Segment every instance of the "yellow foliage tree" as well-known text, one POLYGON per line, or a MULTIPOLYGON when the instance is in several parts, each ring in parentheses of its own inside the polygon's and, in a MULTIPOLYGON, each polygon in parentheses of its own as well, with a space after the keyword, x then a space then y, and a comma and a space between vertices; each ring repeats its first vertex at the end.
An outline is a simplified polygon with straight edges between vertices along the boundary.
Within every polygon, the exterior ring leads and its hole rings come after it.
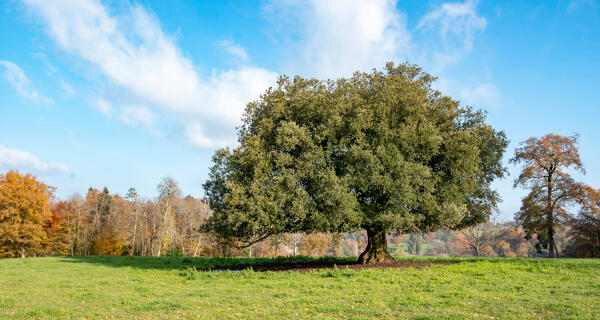
POLYGON ((0 257, 23 257, 42 251, 42 247, 47 236, 44 227, 49 221, 51 217, 49 200, 52 196, 54 189, 39 181, 30 174, 22 174, 17 171, 10 170, 5 174, 0 174, 0 257))
POLYGON ((321 256, 326 253, 329 247, 329 242, 331 238, 325 234, 321 233, 314 233, 304 236, 299 244, 300 249, 303 255, 321 256))
POLYGON ((98 235, 93 247, 94 254, 99 255, 122 255, 126 250, 128 244, 127 239, 124 235, 114 233, 110 228, 103 228, 98 235))

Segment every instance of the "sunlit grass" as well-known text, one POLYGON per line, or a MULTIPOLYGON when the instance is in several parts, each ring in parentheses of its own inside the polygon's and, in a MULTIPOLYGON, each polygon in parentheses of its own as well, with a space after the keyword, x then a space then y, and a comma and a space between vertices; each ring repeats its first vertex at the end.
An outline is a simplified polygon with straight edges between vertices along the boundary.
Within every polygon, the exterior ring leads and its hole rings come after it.
POLYGON ((418 269, 375 269, 352 271, 343 267, 300 274, 296 272, 257 272, 246 270, 240 272, 196 271, 218 265, 268 261, 264 259, 193 258, 111 257, 56 257, 0 260, 0 319, 126 318, 151 319, 179 319, 252 318, 256 319, 307 318, 395 319, 400 318, 425 319, 489 319, 493 318, 524 319, 600 319, 600 260, 544 259, 469 259, 405 258, 409 260, 457 261, 461 263, 418 269))

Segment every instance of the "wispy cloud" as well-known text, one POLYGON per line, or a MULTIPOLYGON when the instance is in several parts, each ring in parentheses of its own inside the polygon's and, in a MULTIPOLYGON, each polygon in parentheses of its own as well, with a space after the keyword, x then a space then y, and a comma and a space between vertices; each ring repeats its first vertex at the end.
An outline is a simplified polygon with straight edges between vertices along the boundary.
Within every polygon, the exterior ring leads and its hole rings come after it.
POLYGON ((460 93, 460 97, 465 104, 471 105, 491 107, 498 107, 501 99, 499 89, 492 83, 484 83, 473 87, 463 87, 460 93))
POLYGON ((34 173, 51 174, 60 174, 69 175, 69 168, 65 165, 61 163, 50 163, 42 161, 30 153, 17 149, 13 149, 0 145, 0 169, 4 170, 15 169, 26 171, 33 171, 34 173))
POLYGON ((61 80, 60 85, 63 90, 64 95, 69 98, 74 96, 76 93, 75 89, 69 84, 63 80, 61 80))
POLYGON ((433 67, 437 70, 441 71, 448 65, 454 64, 461 61, 464 56, 472 50, 475 36, 486 28, 487 24, 487 20, 479 15, 476 9, 477 5, 477 1, 468 0, 464 2, 452 3, 445 3, 425 15, 420 21, 416 28, 427 33, 425 37, 427 51, 432 53, 431 60, 433 67))
MULTIPOLYGON (((194 130, 195 135, 202 135, 201 139, 195 139, 191 141, 203 141, 203 144, 193 143, 201 147, 213 147, 219 144, 223 136, 230 135, 239 122, 245 104, 251 100, 257 98, 276 78, 276 74, 265 69, 247 66, 234 70, 216 71, 211 78, 204 79, 199 76, 192 61, 184 55, 168 36, 161 30, 159 22, 153 14, 138 4, 127 8, 125 13, 119 16, 111 15, 99 1, 93 0, 67 1, 24 0, 25 4, 40 18, 48 34, 62 50, 80 58, 102 72, 111 83, 130 95, 127 104, 134 104, 149 107, 157 107, 176 114, 185 130, 191 128, 208 127, 212 124, 219 123, 218 131, 194 130), (224 85, 222 79, 241 79, 224 85)), ((126 108, 120 101, 112 101, 110 96, 101 96, 103 103, 97 104, 104 113, 108 113, 111 108, 126 108)))
POLYGON ((30 80, 23 71, 18 65, 12 62, 4 60, 0 60, 0 66, 4 68, 3 76, 13 87, 17 92, 21 96, 38 104, 40 103, 53 104, 53 100, 40 95, 38 93, 33 87, 30 80))
POLYGON ((135 107, 129 106, 124 108, 121 116, 121 120, 125 123, 134 126, 142 125, 143 126, 151 126, 154 120, 154 116, 147 108, 143 107, 135 107))
POLYGON ((111 116, 112 108, 111 103, 102 98, 97 98, 92 104, 96 109, 106 116, 109 117, 111 116))
POLYGON ((237 44, 232 41, 226 40, 224 40, 219 42, 216 44, 226 52, 232 56, 242 61, 244 61, 248 60, 248 54, 245 49, 241 46, 237 44))
POLYGON ((571 0, 567 6, 567 12, 572 12, 581 8, 586 8, 584 7, 592 8, 596 8, 598 3, 594 0, 571 0))

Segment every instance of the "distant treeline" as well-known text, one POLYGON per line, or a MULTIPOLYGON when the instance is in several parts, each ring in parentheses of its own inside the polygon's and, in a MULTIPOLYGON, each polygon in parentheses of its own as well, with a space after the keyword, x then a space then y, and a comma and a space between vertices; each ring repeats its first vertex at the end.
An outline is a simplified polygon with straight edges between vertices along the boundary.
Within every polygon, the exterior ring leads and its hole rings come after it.
MULTIPOLYGON (((356 256, 363 251, 367 243, 367 236, 365 232, 337 234, 285 234, 271 237, 242 250, 233 248, 216 236, 203 232, 202 225, 211 214, 211 210, 204 200, 182 195, 176 182, 170 178, 164 178, 158 186, 158 196, 154 199, 142 199, 132 187, 125 196, 111 194, 107 188, 100 190, 91 187, 84 197, 76 195, 66 200, 54 201, 53 190, 32 176, 10 171, 0 176, 0 257, 7 257, 55 255, 82 255, 207 256, 255 256, 268 257, 282 255, 323 255, 356 256)), ((535 234, 531 237, 519 226, 513 223, 485 223, 457 231, 440 231, 432 233, 390 234, 388 249, 393 256, 417 255, 438 256, 532 257, 546 256, 547 252, 540 247, 535 234)), ((561 256, 584 257, 598 256, 598 239, 600 223, 589 216, 587 221, 581 221, 568 228, 559 229, 556 236, 556 244, 561 256)))

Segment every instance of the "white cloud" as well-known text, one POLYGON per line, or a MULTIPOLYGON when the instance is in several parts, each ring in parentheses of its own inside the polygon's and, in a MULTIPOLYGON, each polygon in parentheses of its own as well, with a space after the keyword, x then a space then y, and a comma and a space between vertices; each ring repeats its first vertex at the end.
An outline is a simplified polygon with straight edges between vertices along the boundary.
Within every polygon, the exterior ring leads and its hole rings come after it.
POLYGON ((474 35, 476 32, 484 30, 487 25, 487 20, 477 14, 476 9, 477 2, 472 0, 461 3, 445 3, 435 10, 425 15, 419 23, 418 28, 422 28, 431 30, 437 27, 439 31, 444 39, 451 35, 461 38, 463 43, 464 47, 470 50, 472 47, 474 35))
POLYGON ((69 97, 73 97, 76 93, 75 89, 69 84, 62 80, 60 83, 60 85, 63 90, 65 96, 71 98, 69 97))
POLYGON ((495 85, 491 83, 484 83, 472 88, 464 87, 461 89, 459 98, 461 99, 463 103, 473 106, 484 107, 495 107, 499 106, 500 102, 500 95, 499 91, 495 85))
POLYGON ((272 23, 272 31, 274 38, 289 47, 289 64, 285 71, 322 78, 348 76, 356 70, 368 72, 373 68, 381 68, 389 61, 403 62, 408 61, 417 63, 436 75, 443 75, 447 67, 461 62, 467 54, 471 52, 476 36, 486 28, 488 21, 477 13, 477 1, 468 0, 454 3, 442 3, 421 17, 413 30, 408 27, 406 14, 399 8, 397 0, 375 0, 371 1, 351 0, 331 0, 327 1, 315 0, 304 1, 298 0, 271 0, 264 8, 265 15, 272 23))
POLYGON ((349 0, 311 1, 289 0, 272 0, 265 7, 264 14, 272 23, 272 37, 289 47, 289 59, 291 65, 286 67, 288 72, 323 78, 346 76, 357 70, 368 72, 373 68, 381 68, 389 61, 402 62, 407 61, 420 64, 426 71, 440 77, 435 86, 447 94, 453 95, 467 103, 479 106, 498 105, 500 98, 500 93, 494 85, 487 80, 483 83, 467 87, 447 75, 447 68, 461 63, 472 50, 477 35, 485 30, 488 21, 477 12, 477 1, 449 2, 440 4, 420 18, 414 29, 407 27, 406 16, 400 9, 396 0, 375 0, 371 1, 349 0))
POLYGON ((276 74, 259 68, 249 67, 243 67, 240 69, 221 72, 212 77, 209 83, 210 90, 206 95, 206 103, 214 108, 213 112, 218 112, 221 116, 233 121, 239 120, 242 114, 243 109, 238 108, 240 107, 244 108, 247 103, 259 97, 276 78, 276 74))
POLYGON ((455 81, 445 77, 439 77, 434 86, 443 93, 451 96, 463 104, 478 108, 488 109, 501 107, 502 97, 500 91, 494 83, 488 82, 479 83, 471 81, 455 81))
MULTIPOLYGON (((256 98, 275 82, 276 73, 262 68, 246 65, 229 70, 213 70, 209 77, 201 77, 191 59, 179 50, 173 40, 163 32, 156 17, 140 5, 129 6, 118 15, 113 15, 97 0, 67 1, 23 0, 40 19, 49 35, 61 49, 87 62, 106 77, 108 86, 118 90, 106 90, 92 104, 106 116, 119 115, 115 117, 130 125, 156 126, 159 118, 155 118, 153 108, 160 108, 178 120, 184 135, 191 144, 200 147, 214 147, 235 141, 235 126, 239 124, 245 104, 256 98), (141 105, 141 109, 130 109, 141 105)), ((426 70, 442 76, 446 66, 460 62, 472 49, 476 34, 486 29, 487 21, 477 13, 477 2, 445 3, 423 16, 415 30, 407 29, 406 15, 397 7, 397 0, 308 0, 274 0, 265 5, 265 16, 271 20, 274 34, 289 49, 283 71, 322 78, 348 76, 355 70, 369 71, 374 67, 380 68, 388 61, 413 61, 425 66, 426 70)), ((463 94, 474 102, 497 94, 497 90, 490 89, 493 84, 484 83, 471 89, 457 88, 449 93, 463 94)), ((244 62, 249 58, 245 49, 230 41, 218 43, 229 54, 244 62)))
POLYGON ((0 66, 4 67, 3 77, 14 87, 18 94, 36 103, 44 103, 51 104, 54 102, 50 99, 39 95, 37 91, 33 88, 31 82, 20 67, 14 63, 9 61, 4 60, 0 60, 0 66))
POLYGON ((396 8, 396 0, 374 0, 370 1, 350 0, 331 0, 327 1, 315 0, 308 1, 292 0, 274 0, 265 7, 267 17, 272 20, 277 30, 287 33, 297 33, 300 43, 291 44, 290 68, 294 72, 320 77, 332 77, 348 76, 355 70, 369 71, 375 67, 381 67, 388 61, 408 56, 411 36, 406 27, 406 16, 396 8))
POLYGON ((219 139, 220 138, 214 138, 208 139, 206 133, 206 132, 210 130, 205 129, 202 124, 198 122, 193 122, 187 125, 184 133, 189 143, 195 146, 200 148, 211 147, 216 147, 226 145, 232 145, 235 143, 235 139, 231 136, 219 139))
POLYGON ((420 30, 428 33, 425 37, 426 46, 430 52, 434 52, 430 58, 433 67, 437 70, 443 70, 446 66, 459 62, 467 53, 471 52, 476 34, 485 30, 487 23, 486 19, 478 15, 476 8, 478 2, 474 0, 466 0, 465 2, 451 3, 445 3, 434 10, 426 14, 420 21, 417 27, 420 30))
POLYGON ((112 109, 111 103, 102 98, 97 98, 93 104, 97 110, 101 112, 103 114, 108 117, 110 117, 112 109))
POLYGON ((67 175, 69 174, 69 170, 67 166, 61 163, 50 163, 44 162, 27 152, 17 149, 13 149, 0 145, 0 169, 7 170, 12 169, 16 169, 29 171, 33 171, 37 173, 56 174, 62 174, 67 175))
POLYGON ((248 55, 245 49, 231 41, 227 40, 225 40, 218 43, 218 46, 224 49, 226 52, 234 57, 243 61, 248 60, 248 55))
POLYGON ((133 107, 129 106, 124 108, 121 116, 121 120, 125 123, 134 126, 142 125, 145 126, 152 126, 154 119, 154 115, 147 108, 143 107, 133 107))
MULTIPOLYGON (((88 62, 102 72, 110 82, 128 92, 135 104, 158 107, 177 114, 185 126, 190 118, 204 123, 221 122, 225 125, 217 129, 234 132, 234 128, 239 122, 245 103, 256 98, 276 80, 276 74, 260 68, 245 67, 235 70, 215 71, 210 79, 201 79, 192 61, 183 55, 170 38, 164 34, 157 19, 140 5, 130 6, 125 14, 117 16, 111 16, 105 7, 96 0, 63 1, 23 0, 28 7, 41 17, 47 32, 61 49, 88 62), (236 79, 233 83, 223 84, 222 79, 236 79)), ((111 108, 124 108, 119 101, 107 101, 111 98, 103 96, 96 105, 103 113, 108 114, 111 108)), ((212 138, 213 132, 195 132, 203 135, 201 141, 206 141, 206 147, 216 144, 212 138)))

